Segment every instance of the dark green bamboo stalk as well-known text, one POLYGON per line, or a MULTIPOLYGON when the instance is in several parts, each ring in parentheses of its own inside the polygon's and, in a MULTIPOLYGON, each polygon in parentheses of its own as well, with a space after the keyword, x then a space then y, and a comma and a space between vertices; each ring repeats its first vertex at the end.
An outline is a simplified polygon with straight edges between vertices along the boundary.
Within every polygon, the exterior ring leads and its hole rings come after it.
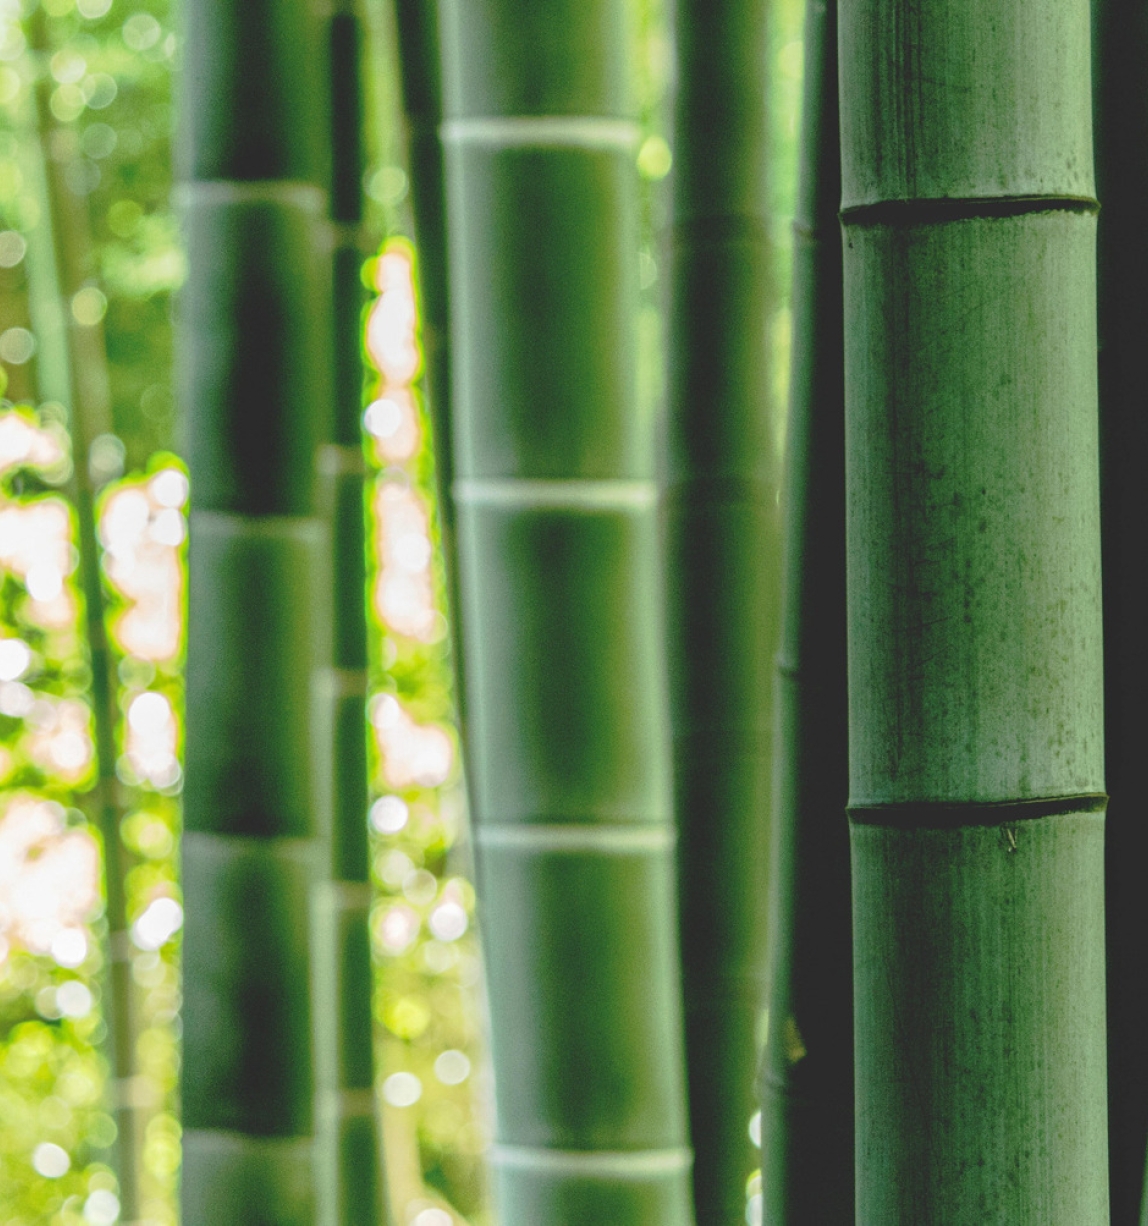
POLYGON ((1148 385, 1148 292, 1148 238, 1143 225, 1143 198, 1148 186, 1148 98, 1143 71, 1148 53, 1148 10, 1124 0, 1097 0, 1094 4, 1095 139, 1098 195, 1102 206, 1098 227, 1098 289, 1104 599, 1106 775, 1110 800, 1107 820, 1106 867, 1108 930, 1108 1031, 1111 1206, 1113 1226, 1133 1226, 1141 1221, 1148 1125, 1148 981, 1144 974, 1143 935, 1148 929, 1148 899, 1138 867, 1148 858, 1148 828, 1140 816, 1138 772, 1148 731, 1142 697, 1148 684, 1140 598, 1146 576, 1143 527, 1148 521, 1148 418, 1143 411, 1144 388, 1148 385))
POLYGON ((1103 923, 1103 760, 1092 171, 1088 4, 850 0, 840 12, 846 358, 850 685, 850 803, 853 861, 859 1223, 1107 1224, 1103 923))
POLYGON ((306 1226, 314 1221, 312 1186, 313 1087, 309 999, 308 894, 317 869, 311 680, 320 656, 318 621, 325 566, 323 525, 316 512, 316 447, 329 433, 330 278, 322 120, 321 28, 305 0, 199 0, 186 8, 182 105, 181 194, 190 268, 179 317, 180 384, 192 487, 183 880, 185 897, 182 1217, 185 1226, 240 1222, 306 1226))
POLYGON ((686 1148, 672 856, 658 617, 656 500, 649 433, 635 414, 636 232, 634 141, 627 94, 625 5, 615 0, 559 0, 544 7, 516 0, 466 0, 443 10, 455 424, 455 471, 471 782, 491 1014, 497 1114, 493 1164, 503 1226, 682 1226, 692 1221, 686 1148))
POLYGON ((103 853, 107 955, 102 1008, 111 1078, 109 1097, 117 1133, 113 1156, 123 1222, 132 1223, 140 1217, 139 1157, 140 1127, 136 1075, 134 1000, 131 966, 132 948, 125 890, 127 858, 120 831, 124 810, 117 776, 118 676, 107 632, 96 520, 96 490, 88 462, 91 440, 112 429, 102 328, 79 325, 69 308, 74 294, 90 282, 94 271, 86 203, 77 199, 64 182, 64 166, 50 155, 50 142, 55 126, 49 103, 52 86, 47 63, 50 51, 44 11, 38 7, 27 21, 28 45, 36 66, 33 100, 37 154, 33 164, 45 224, 35 228, 31 236, 31 306, 40 352, 36 376, 42 399, 57 401, 66 407, 75 467, 67 492, 77 511, 77 548, 92 680, 91 693, 98 779, 84 801, 89 819, 100 834, 103 853))
POLYGON ((745 1181, 757 1161, 747 1128, 756 1105, 757 1021, 764 1002, 765 926, 772 722, 770 670, 778 639, 780 541, 775 426, 771 412, 767 321, 773 286, 768 232, 766 118, 762 72, 767 56, 767 0, 679 0, 675 24, 679 66, 676 109, 670 407, 666 469, 667 599, 680 916, 695 1207, 699 1222, 728 1225, 745 1221, 745 1181))
POLYGON ((448 564, 453 566, 453 503, 450 496, 452 455, 450 396, 449 304, 443 150, 439 132, 442 119, 442 89, 438 0, 394 0, 394 5, 413 221, 418 249, 419 318, 425 367, 424 377, 434 426, 435 458, 440 492, 439 507, 447 539, 448 564))
POLYGON ((840 144, 838 134, 836 0, 810 0, 806 7, 804 92, 797 208, 794 230, 793 340, 786 466, 785 626, 777 673, 778 720, 773 851, 771 858, 770 999, 762 1100, 762 1220, 770 1226, 854 1221, 853 1048, 849 843, 845 812, 848 790, 845 602, 845 507, 841 233, 837 215, 840 198, 840 144))
POLYGON ((320 453, 321 496, 327 520, 332 562, 332 622, 328 666, 318 686, 321 811, 326 858, 325 878, 314 888, 314 1003, 316 1035, 318 1221, 325 1226, 375 1226, 385 1219, 379 1130, 374 1092, 372 973, 368 922, 371 900, 368 834, 366 563, 364 480, 366 473, 361 433, 363 379, 362 358, 363 175, 362 28, 354 0, 341 0, 327 22, 331 134, 330 211, 334 237, 333 272, 334 434, 320 453))

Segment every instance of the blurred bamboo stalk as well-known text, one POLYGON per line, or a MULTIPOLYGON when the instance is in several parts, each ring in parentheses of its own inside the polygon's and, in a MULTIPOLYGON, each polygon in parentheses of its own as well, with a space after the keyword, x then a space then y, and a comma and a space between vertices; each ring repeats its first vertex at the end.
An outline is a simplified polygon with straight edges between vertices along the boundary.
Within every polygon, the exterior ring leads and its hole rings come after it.
POLYGON ((307 0, 200 0, 186 7, 178 168, 190 274, 178 305, 179 388, 191 481, 185 812, 183 879, 185 900, 182 1219, 185 1226, 259 1221, 270 1226, 310 1226, 315 1220, 312 1163, 313 1104, 309 898, 321 857, 315 819, 313 677, 325 657, 321 627, 329 604, 325 531, 317 500, 316 451, 331 435, 331 325, 326 138, 322 24, 307 0))
POLYGON ((778 641, 780 555, 779 474, 767 323, 775 299, 767 197, 770 170, 766 134, 767 0, 678 0, 675 23, 678 56, 672 244, 673 292, 670 322, 670 405, 664 498, 667 541, 666 593, 678 855, 678 879, 695 1203, 698 1222, 729 1226, 745 1221, 747 1178, 758 1161, 747 1129, 756 1106, 757 1031, 764 1000, 765 928, 773 714, 771 668, 778 641))
POLYGON ((326 665, 317 675, 317 739, 321 826, 326 864, 312 895, 316 1066, 317 1221, 323 1226, 376 1226, 386 1220, 373 1049, 373 983, 369 931, 371 890, 368 836, 366 528, 364 498, 365 463, 361 427, 364 370, 362 363, 365 239, 363 231, 363 31, 355 0, 341 0, 326 22, 331 151, 329 204, 332 233, 334 404, 332 439, 319 450, 320 496, 329 539, 331 612, 326 665))
POLYGON ((97 779, 83 802, 91 823, 99 831, 103 850, 105 906, 108 939, 102 1014, 107 1030, 106 1048, 111 1072, 110 1104, 117 1131, 114 1155, 122 1222, 129 1226, 141 1217, 139 1111, 151 1105, 141 1094, 137 1075, 135 1001, 131 970, 132 948, 124 885, 129 857, 122 840, 121 825, 125 812, 116 771, 119 719, 117 666, 108 639, 97 522, 97 486, 90 461, 91 442, 112 431, 106 357, 101 325, 79 323, 71 308, 74 296, 93 281, 94 265, 86 204, 67 187, 64 162, 52 153, 53 134, 58 131, 50 109, 52 85, 47 61, 51 53, 45 11, 38 6, 24 22, 30 57, 34 65, 35 179, 46 226, 35 227, 29 237, 30 306, 40 352, 36 377, 42 400, 53 400, 66 407, 73 454, 73 475, 65 491, 76 508, 80 582, 91 671, 91 700, 95 738, 97 779))
POLYGON ((804 92, 794 245, 793 332, 785 485, 784 631, 777 671, 778 728, 771 875, 769 1023, 762 1090, 762 1220, 768 1226, 854 1221, 852 952, 849 841, 845 812, 848 790, 845 595, 845 519, 842 258, 840 224, 840 146, 838 134, 836 0, 809 0, 806 6, 804 92))
POLYGON ((674 904, 673 847, 663 696, 652 440, 635 409, 635 341, 637 301, 636 125, 631 120, 626 5, 620 0, 556 0, 544 7, 516 0, 461 0, 442 9, 453 385, 453 491, 457 510, 468 758, 491 1013, 496 1092, 495 1197, 503 1226, 684 1226, 692 1221, 674 904))

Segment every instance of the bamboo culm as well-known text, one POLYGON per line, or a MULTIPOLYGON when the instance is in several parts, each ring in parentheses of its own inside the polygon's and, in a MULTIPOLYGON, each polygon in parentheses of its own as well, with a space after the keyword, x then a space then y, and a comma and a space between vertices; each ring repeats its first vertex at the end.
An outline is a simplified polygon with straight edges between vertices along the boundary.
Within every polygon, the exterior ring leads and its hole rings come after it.
POLYGON ((840 7, 845 326, 850 785, 856 1016, 858 1222, 1102 1226, 1108 1219, 1103 906, 1103 766, 1093 193, 1087 4, 849 0, 840 7))
POLYGON ((467 744, 496 1087, 495 1193, 503 1226, 686 1226, 692 1222, 674 910, 673 850, 658 614, 656 501, 650 439, 634 408, 637 255, 635 141, 625 69, 625 5, 616 0, 559 0, 544 7, 516 0, 465 0, 444 6, 443 48, 452 342, 454 472, 467 704, 467 744))
POLYGON ((1148 13, 1128 0, 1099 0, 1094 5, 1094 80, 1097 193, 1102 207, 1098 219, 1098 302, 1105 679, 1105 765, 1109 800, 1106 837, 1106 897, 1108 958, 1108 1079, 1112 1226, 1134 1226, 1148 1219, 1148 1205, 1142 1206, 1148 1130, 1148 982, 1143 973, 1142 935, 1148 928, 1148 899, 1138 867, 1148 859, 1148 830, 1140 815, 1138 770, 1148 728, 1142 697, 1148 684, 1148 658, 1144 655, 1141 601, 1145 572, 1142 527, 1148 520, 1148 487, 1143 480, 1148 461, 1148 419, 1141 410, 1148 380, 1148 351, 1142 342, 1148 328, 1148 235, 1144 231, 1142 201, 1148 186, 1148 94, 1143 87, 1143 66, 1148 50, 1148 13))
POLYGON ((125 885, 128 856, 121 837, 123 807, 117 774, 118 674, 107 631, 96 518, 97 493, 88 460, 91 441, 112 429, 102 329, 79 325, 68 306, 73 295, 89 282, 94 264, 86 206, 64 183, 65 166, 50 155, 50 143, 55 124, 50 107, 49 44, 44 10, 38 9, 27 18, 28 45, 38 70, 33 95, 36 151, 34 173, 47 226, 34 227, 30 237, 30 306, 40 351, 37 367, 41 400, 54 400, 67 407, 69 431, 76 463, 67 492, 76 509, 79 568, 92 679, 92 704, 98 779, 83 804, 91 822, 101 835, 107 931, 107 965, 104 975, 103 1018, 108 1034, 104 1045, 111 1073, 108 1096, 117 1131, 113 1159, 123 1220, 130 1223, 140 1216, 140 1108, 133 1081, 137 1072, 135 1000, 131 970, 132 948, 125 885))
POLYGON ((177 374, 191 484, 189 611, 183 865, 185 899, 182 1219, 186 1226, 255 1221, 272 1226, 313 1226, 313 1095, 308 900, 320 859, 314 811, 312 677, 320 660, 325 531, 317 511, 316 449, 330 434, 330 270, 322 122, 321 27, 305 0, 234 4, 227 0, 198 0, 185 11, 178 187, 190 270, 179 304, 177 374))
POLYGON ((840 143, 838 134, 836 0, 811 0, 806 6, 804 91, 794 249, 793 330, 785 486, 785 582, 783 638, 777 671, 778 728, 771 865, 770 970, 769 1022, 762 1082, 762 1220, 768 1226, 854 1221, 853 1046, 849 835, 845 814, 848 792, 845 595, 845 522, 842 250, 838 211, 840 196, 840 143))
POLYGON ((361 429, 363 391, 362 336, 364 239, 362 186, 364 173, 362 72, 363 30, 354 0, 344 0, 327 19, 326 39, 330 132, 329 209, 332 232, 332 335, 334 411, 330 441, 319 450, 320 500, 328 537, 330 599, 325 666, 320 669, 315 687, 318 808, 325 867, 312 892, 316 1105, 316 1199, 318 1226, 376 1226, 386 1220, 373 1050, 373 983, 369 931, 371 892, 367 815, 369 807, 366 708, 368 677, 364 480, 366 471, 361 429))
POLYGON ((766 878, 773 714, 770 670, 778 639, 780 542, 778 500, 777 423, 771 410, 768 320, 774 287, 767 201, 766 107, 761 75, 768 54, 766 0, 680 0, 674 17, 678 55, 673 211, 670 400, 665 468, 666 588, 680 923, 695 1208, 698 1222, 727 1226, 746 1220, 746 1181, 757 1160, 748 1126, 754 1112, 759 1022, 764 1001, 766 878))

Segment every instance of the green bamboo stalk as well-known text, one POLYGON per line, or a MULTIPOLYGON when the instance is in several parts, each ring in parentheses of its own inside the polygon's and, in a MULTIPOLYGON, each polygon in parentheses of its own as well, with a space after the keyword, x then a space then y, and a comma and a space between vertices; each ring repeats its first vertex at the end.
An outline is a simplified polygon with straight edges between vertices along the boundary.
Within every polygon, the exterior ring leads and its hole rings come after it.
POLYGON ((112 1073, 108 1095, 117 1133, 113 1153, 122 1220, 130 1224, 140 1218, 140 1098, 137 1092, 135 999, 131 971, 132 947, 125 889, 128 856, 120 835, 124 806, 116 771, 119 712, 117 666, 108 639, 96 517, 96 489, 88 462, 91 440, 112 429, 102 328, 80 326, 69 309, 74 294, 89 283, 94 269, 86 205, 64 183, 64 166, 51 156, 50 144, 55 125, 49 104, 52 87, 48 66, 50 47, 44 10, 37 8, 24 23, 36 74, 32 92, 36 154, 30 161, 45 224, 30 234, 30 306, 40 351, 36 380, 43 398, 65 405, 75 463, 66 493, 76 509, 80 582, 91 673, 91 697, 98 778, 84 800, 85 812, 101 836, 108 949, 101 1008, 107 1034, 104 1046, 112 1073))
POLYGON ((680 0, 675 26, 679 65, 675 123, 670 403, 666 465, 667 601, 681 942, 696 1217, 700 1222, 731 1225, 745 1218, 745 1181, 758 1159, 747 1128, 756 1105, 757 1023, 764 1001, 765 928, 773 706, 770 671, 779 631, 779 475, 771 407, 767 321, 772 295, 772 254, 768 232, 766 112, 761 73, 767 58, 767 0, 680 0))
POLYGON ((362 357, 363 175, 362 27, 354 0, 341 0, 327 21, 331 131, 330 210, 334 236, 333 275, 334 431, 320 454, 321 493, 332 557, 332 621, 327 666, 318 685, 321 815, 326 862, 323 878, 313 890, 315 1043, 316 1047, 318 1220, 325 1226, 375 1226, 385 1220, 379 1129, 374 1091, 372 981, 369 933, 371 894, 368 834, 366 554, 364 488, 366 472, 361 431, 363 379, 362 357))
POLYGON ((228 0, 199 0, 187 8, 182 96, 181 195, 190 273, 179 306, 179 385, 192 487, 183 877, 185 902, 182 1215, 185 1226, 238 1222, 307 1226, 314 1221, 312 1178, 313 1085, 309 987, 308 893, 317 871, 311 679, 321 656, 319 625, 326 534, 316 508, 316 448, 329 434, 330 265, 322 136, 323 92, 317 56, 322 31, 306 0, 273 0, 237 5, 228 0))
POLYGON ((464 646, 457 626, 461 604, 455 503, 453 494, 454 436, 451 381, 450 304, 444 150, 440 132, 443 116, 443 98, 439 0, 393 0, 412 211, 418 253, 417 276, 420 327, 424 365, 423 388, 429 404, 432 427, 437 498, 436 507, 446 577, 448 614, 453 628, 451 639, 457 716, 461 725, 466 722, 464 646))
POLYGON ((1148 831, 1139 814, 1137 773, 1148 732, 1142 698, 1148 679, 1138 598, 1144 579, 1143 525, 1148 521, 1148 494, 1143 477, 1148 461, 1148 420, 1142 410, 1143 389, 1148 381, 1148 353, 1142 341, 1148 332, 1148 240, 1142 222, 1142 201, 1148 186, 1148 93, 1143 86, 1143 66, 1148 50, 1148 16, 1141 6, 1118 0, 1099 0, 1094 5, 1094 86, 1097 189, 1102 208, 1098 221, 1098 296, 1105 664, 1105 767, 1110 798, 1106 840, 1106 899, 1108 919, 1108 1036, 1110 1168, 1113 1226, 1133 1226, 1141 1221, 1148 1125, 1148 989, 1143 972, 1143 934, 1148 928, 1148 897, 1137 868, 1148 856, 1148 831))
POLYGON ((848 794, 845 599, 844 360, 842 328, 842 253, 838 211, 841 185, 837 87, 837 6, 835 0, 809 0, 806 6, 804 92, 794 246, 793 339, 787 444, 784 632, 777 672, 778 722, 771 891, 769 1024, 762 1091, 762 1220, 770 1226, 854 1221, 853 1062, 849 839, 844 813, 848 794))
POLYGON ((438 0, 394 0, 394 7, 412 211, 418 254, 419 317, 425 370, 424 377, 433 422, 436 471, 440 493, 439 505, 449 565, 453 565, 454 507, 450 496, 453 447, 451 432, 450 387, 449 303, 443 149, 439 131, 442 120, 442 88, 438 0))
POLYGON ((692 1222, 685 1129, 672 853, 658 622, 656 500, 649 433, 635 413, 636 233, 635 138, 627 97, 625 5, 615 0, 561 0, 543 7, 514 0, 469 0, 445 7, 443 31, 455 422, 455 472, 471 783, 491 1017, 497 1112, 493 1167, 503 1226, 684 1225, 692 1222))
POLYGON ((1092 171, 1088 4, 851 0, 840 12, 847 430, 850 741, 857 1080, 857 1221, 1098 1225, 1108 1221, 1103 962, 1103 760, 1092 171))

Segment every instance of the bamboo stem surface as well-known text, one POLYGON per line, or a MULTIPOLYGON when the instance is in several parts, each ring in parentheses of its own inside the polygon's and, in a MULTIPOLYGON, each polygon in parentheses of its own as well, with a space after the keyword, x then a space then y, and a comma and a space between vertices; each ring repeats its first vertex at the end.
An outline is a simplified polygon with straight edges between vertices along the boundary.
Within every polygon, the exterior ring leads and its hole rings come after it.
POLYGON ((849 594, 850 750, 857 1070, 857 1221, 868 1223, 1107 1224, 1103 912, 1103 749, 1096 401, 1095 289, 1088 6, 1076 0, 1047 4, 852 1, 841 7, 841 54, 849 594))
POLYGON ((769 671, 778 640, 780 550, 779 473, 771 399, 767 322, 774 295, 771 242, 768 235, 766 113, 762 74, 767 58, 767 5, 761 0, 681 1, 674 16, 678 59, 673 210, 670 399, 665 470, 666 588, 681 939, 695 1207, 699 1222, 731 1225, 745 1221, 745 1182, 757 1159, 747 1126, 754 1112, 759 1022, 764 1001, 765 928, 773 706, 769 671))
POLYGON ((610 0, 533 5, 516 0, 467 0, 442 10, 454 405, 454 470, 467 705, 467 746, 491 1012, 496 1094, 495 1193, 503 1226, 686 1226, 691 1215, 674 911, 673 850, 659 628, 656 510, 650 437, 635 411, 636 239, 636 127, 629 118, 624 5, 610 0))
POLYGON ((200 0, 186 10, 179 187, 190 273, 179 303, 179 384, 191 481, 185 812, 183 875, 185 900, 182 1219, 186 1226, 255 1221, 271 1226, 311 1226, 316 1217, 312 1174, 314 1118, 310 978, 309 895, 318 870, 312 678, 320 657, 326 537, 317 504, 316 449, 330 434, 330 262, 325 230, 327 204, 320 63, 313 54, 323 32, 305 0, 200 0))

